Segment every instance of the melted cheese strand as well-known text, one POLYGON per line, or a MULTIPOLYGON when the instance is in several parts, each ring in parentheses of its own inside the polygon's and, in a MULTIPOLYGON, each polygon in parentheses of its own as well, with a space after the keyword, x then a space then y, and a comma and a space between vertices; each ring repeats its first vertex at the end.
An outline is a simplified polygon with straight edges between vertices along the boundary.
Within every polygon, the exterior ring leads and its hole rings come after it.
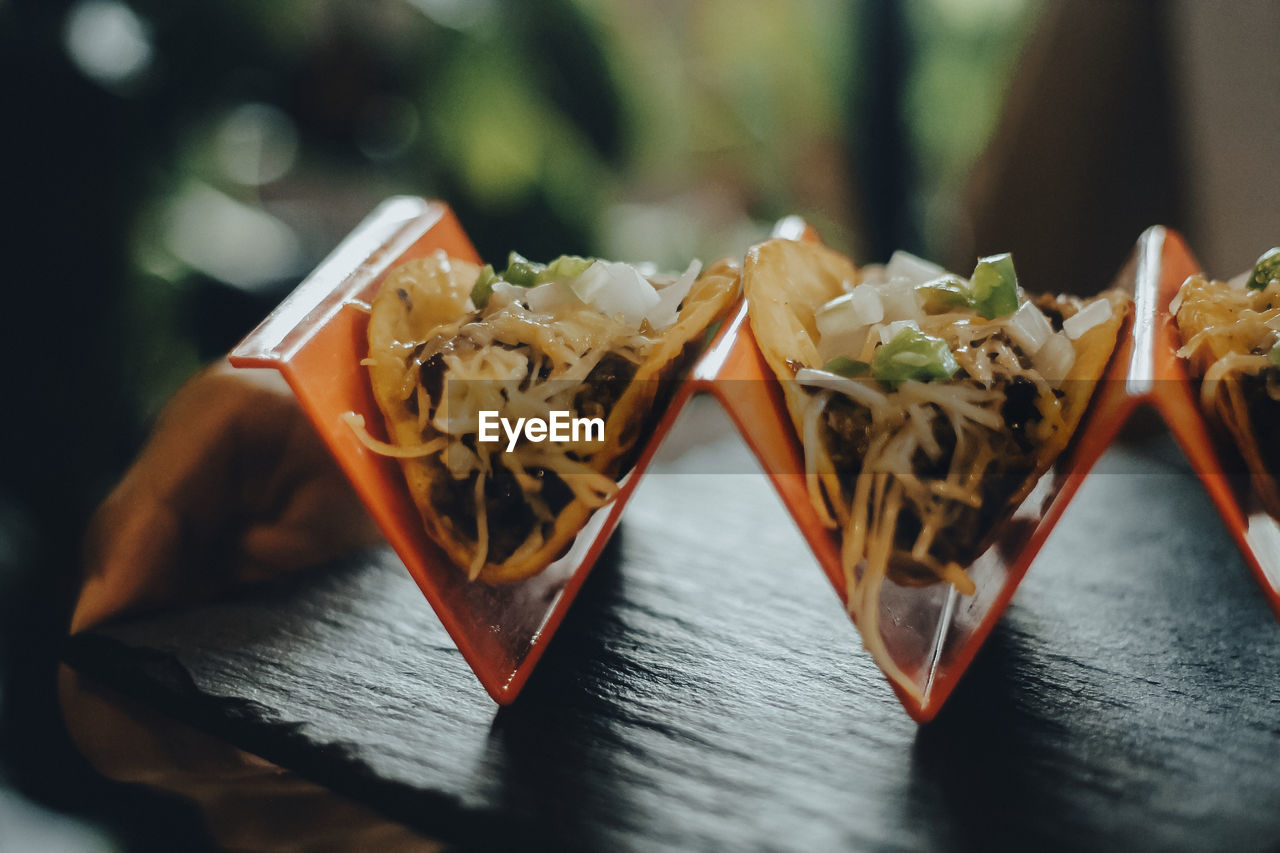
POLYGON ((367 448, 380 455, 404 459, 421 458, 444 450, 448 444, 448 439, 440 437, 421 444, 408 446, 391 444, 378 440, 369 433, 363 415, 348 410, 339 417, 353 432, 358 440, 367 448))
POLYGON ((829 457, 818 441, 818 421, 831 396, 829 392, 817 394, 809 403, 804 412, 804 432, 803 441, 805 447, 820 447, 818 452, 804 454, 806 487, 811 503, 824 526, 835 527, 837 523, 828 510, 828 505, 821 493, 822 480, 819 472, 822 462, 829 464, 829 457))
POLYGON ((889 556, 892 549, 898 516, 902 503, 901 485, 895 480, 885 490, 884 484, 889 475, 879 474, 876 492, 881 493, 883 510, 868 546, 868 553, 852 604, 865 646, 888 676, 897 683, 912 691, 914 683, 897 664, 884 641, 879 618, 880 590, 888 571, 889 556))
POLYGON ((1214 403, 1219 383, 1240 375, 1254 375, 1272 363, 1266 355, 1253 355, 1230 352, 1212 363, 1204 373, 1201 389, 1201 399, 1204 404, 1211 407, 1214 403))

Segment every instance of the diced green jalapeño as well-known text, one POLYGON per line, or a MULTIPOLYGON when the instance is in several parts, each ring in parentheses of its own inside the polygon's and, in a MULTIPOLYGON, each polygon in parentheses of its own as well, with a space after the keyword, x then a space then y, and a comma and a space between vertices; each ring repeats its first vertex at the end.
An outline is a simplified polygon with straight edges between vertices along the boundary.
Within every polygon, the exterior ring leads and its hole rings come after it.
POLYGON ((492 293, 493 285, 500 279, 491 264, 487 264, 482 267, 470 294, 472 302, 477 309, 484 308, 492 293))
POLYGON ((1280 246, 1266 251, 1257 261, 1247 285, 1251 289, 1265 289, 1273 280, 1280 280, 1280 246))
POLYGON ((916 287, 916 293, 920 296, 924 309, 931 313, 937 313, 952 308, 967 306, 970 304, 970 290, 958 276, 949 275, 928 281, 916 287))
POLYGON ((532 287, 538 283, 538 275, 545 269, 544 265, 532 262, 515 252, 510 252, 507 269, 502 273, 502 279, 511 284, 523 287, 532 287))
POLYGON ((893 389, 907 380, 926 381, 949 379, 960 369, 945 341, 911 328, 904 328, 890 341, 877 349, 871 365, 871 372, 874 378, 893 389))
POLYGON ((822 369, 845 377, 852 378, 864 375, 871 369, 871 365, 865 362, 841 356, 837 356, 824 364, 822 369))
POLYGON ((973 308, 984 317, 989 319, 1008 316, 1014 313, 1018 307, 1017 290, 1017 279, 1012 258, 1009 252, 986 257, 979 260, 971 279, 970 302, 973 308))
POLYGON ((553 281, 574 279, 581 275, 593 263, 595 259, 569 255, 562 255, 554 260, 536 275, 536 283, 541 284, 553 281))

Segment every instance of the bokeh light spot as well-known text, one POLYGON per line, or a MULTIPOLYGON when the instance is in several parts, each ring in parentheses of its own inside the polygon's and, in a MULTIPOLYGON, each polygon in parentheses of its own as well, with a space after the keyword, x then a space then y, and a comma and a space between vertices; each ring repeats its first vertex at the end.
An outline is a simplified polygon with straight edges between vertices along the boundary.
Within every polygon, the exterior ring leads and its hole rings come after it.
POLYGON ((250 292, 257 291, 299 276, 304 259, 299 239, 289 226, 264 210, 245 204, 203 184, 194 184, 175 197, 168 207, 164 244, 171 253, 189 266, 220 281, 250 292))
POLYGON ((239 184, 253 186, 269 183, 285 175, 292 167, 296 159, 298 148, 298 132, 291 118, 280 109, 263 103, 245 103, 233 109, 222 122, 216 134, 216 157, 219 167, 226 176, 239 184))
POLYGON ((106 88, 119 92, 127 89, 142 77, 151 64, 153 51, 147 28, 130 7, 116 0, 82 0, 71 7, 64 22, 63 39, 65 50, 72 61, 83 74, 106 88))
POLYGON ((492 15, 494 8, 493 0, 409 0, 409 3, 438 25, 460 31, 473 28, 481 24, 492 15))

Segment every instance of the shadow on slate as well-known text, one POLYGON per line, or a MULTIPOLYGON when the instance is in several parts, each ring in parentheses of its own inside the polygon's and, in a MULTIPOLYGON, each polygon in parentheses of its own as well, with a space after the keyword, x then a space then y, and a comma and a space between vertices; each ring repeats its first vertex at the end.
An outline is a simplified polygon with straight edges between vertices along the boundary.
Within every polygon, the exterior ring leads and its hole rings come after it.
MULTIPOLYGON (((534 847, 728 847, 982 850, 1005 847, 1150 850, 1271 849, 1280 837, 1280 631, 1199 487, 1167 437, 1113 448, 1073 502, 978 661, 937 721, 920 730, 903 713, 762 474, 673 474, 659 467, 640 485, 617 536, 518 702, 500 712, 487 698, 392 554, 376 550, 308 578, 230 600, 116 625, 69 641, 68 659, 83 672, 441 839, 480 846, 503 841, 534 847)), ((714 452, 741 453, 734 439, 714 452)))
POLYGON ((984 849, 1036 841, 1058 847, 1173 850, 1273 850, 1280 837, 1280 630, 1198 483, 1170 438, 1112 450, 1086 487, 1089 497, 1068 509, 1068 526, 1050 542, 1033 582, 1027 583, 960 690, 933 726, 922 729, 913 753, 914 794, 925 806, 920 815, 952 833, 937 845, 984 849))

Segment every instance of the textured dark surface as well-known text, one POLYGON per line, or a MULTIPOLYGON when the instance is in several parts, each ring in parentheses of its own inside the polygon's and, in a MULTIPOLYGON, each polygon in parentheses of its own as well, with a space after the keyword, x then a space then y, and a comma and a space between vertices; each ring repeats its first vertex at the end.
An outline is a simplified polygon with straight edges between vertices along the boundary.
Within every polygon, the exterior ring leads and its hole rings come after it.
POLYGON ((374 552, 308 578, 233 600, 131 622, 72 640, 67 653, 76 667, 171 713, 445 840, 585 847, 987 849, 992 847, 1263 851, 1280 845, 1280 629, 1198 485, 1166 437, 1114 446, 1084 485, 969 674, 935 723, 920 729, 902 712, 763 475, 726 472, 752 470, 735 438, 700 444, 690 437, 728 429, 702 400, 677 428, 629 507, 620 531, 518 702, 501 712, 486 698, 392 553, 374 552))

